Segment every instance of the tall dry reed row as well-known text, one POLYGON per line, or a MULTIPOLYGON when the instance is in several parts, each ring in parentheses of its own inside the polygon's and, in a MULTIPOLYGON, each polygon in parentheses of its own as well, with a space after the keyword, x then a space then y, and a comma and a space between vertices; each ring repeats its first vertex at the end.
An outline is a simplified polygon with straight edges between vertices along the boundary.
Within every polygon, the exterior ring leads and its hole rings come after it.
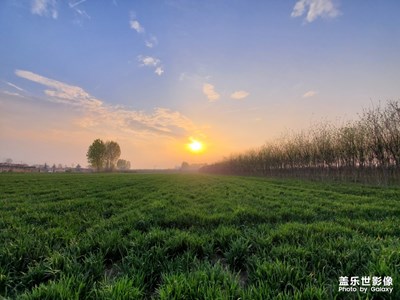
POLYGON ((314 179, 332 179, 383 184, 400 182, 400 101, 389 100, 384 105, 380 104, 364 110, 358 120, 352 121, 339 126, 326 122, 322 122, 313 126, 306 131, 285 133, 279 140, 264 145, 256 149, 251 149, 244 153, 231 155, 222 161, 203 167, 201 172, 237 175, 257 175, 287 177, 296 177, 314 179))

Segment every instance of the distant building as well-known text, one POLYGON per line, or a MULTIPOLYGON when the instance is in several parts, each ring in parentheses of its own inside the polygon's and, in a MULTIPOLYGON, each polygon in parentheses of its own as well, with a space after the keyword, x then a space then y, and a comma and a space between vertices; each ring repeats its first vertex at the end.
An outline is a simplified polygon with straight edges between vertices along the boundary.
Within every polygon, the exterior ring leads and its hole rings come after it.
POLYGON ((36 172, 40 171, 34 166, 30 166, 26 164, 7 163, 0 163, 0 172, 16 172, 21 173, 36 172))

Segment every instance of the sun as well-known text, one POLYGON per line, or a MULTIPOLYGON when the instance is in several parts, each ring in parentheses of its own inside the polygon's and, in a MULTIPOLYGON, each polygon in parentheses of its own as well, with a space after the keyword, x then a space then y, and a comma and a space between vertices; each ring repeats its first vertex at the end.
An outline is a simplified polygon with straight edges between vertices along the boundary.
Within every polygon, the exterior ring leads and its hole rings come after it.
POLYGON ((188 144, 187 145, 190 151, 195 153, 199 153, 203 151, 204 147, 202 143, 199 141, 192 138, 191 137, 191 142, 188 144))

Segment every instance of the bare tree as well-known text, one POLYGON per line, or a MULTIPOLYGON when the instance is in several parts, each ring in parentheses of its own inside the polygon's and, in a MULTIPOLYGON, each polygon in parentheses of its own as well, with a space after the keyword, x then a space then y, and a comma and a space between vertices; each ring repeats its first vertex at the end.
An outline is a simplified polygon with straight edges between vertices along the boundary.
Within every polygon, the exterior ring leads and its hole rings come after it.
POLYGON ((259 148, 250 150, 246 152, 232 155, 220 162, 205 166, 202 170, 206 172, 223 173, 223 174, 297 176, 307 176, 351 178, 355 180, 373 178, 378 182, 385 182, 400 177, 400 101, 388 101, 385 107, 379 105, 364 111, 359 120, 352 122, 348 122, 342 126, 336 127, 326 121, 316 124, 309 130, 298 133, 288 132, 275 142, 266 144, 259 148))

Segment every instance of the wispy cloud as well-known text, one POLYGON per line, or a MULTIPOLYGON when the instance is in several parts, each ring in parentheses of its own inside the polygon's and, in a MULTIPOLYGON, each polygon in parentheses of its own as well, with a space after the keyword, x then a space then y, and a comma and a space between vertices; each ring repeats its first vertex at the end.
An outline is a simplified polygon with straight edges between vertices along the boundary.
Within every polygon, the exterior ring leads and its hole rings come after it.
MULTIPOLYGON (((45 17, 50 17, 54 19, 58 19, 58 0, 31 0, 31 13, 34 14, 45 17)), ((79 6, 88 0, 69 0, 68 3, 69 8, 75 12, 76 16, 85 18, 90 19, 90 15, 83 9, 79 7, 79 6)), ((81 25, 81 21, 78 19, 73 22, 81 25)))
POLYGON ((43 91, 47 96, 46 100, 56 103, 61 103, 78 109, 85 114, 74 122, 82 128, 105 128, 111 130, 115 130, 129 134, 153 135, 177 138, 186 136, 197 129, 191 120, 177 111, 173 111, 167 108, 156 107, 150 114, 142 111, 138 111, 125 107, 109 105, 91 95, 81 88, 39 75, 29 71, 21 70, 15 70, 16 76, 41 84, 47 88, 43 91))
POLYGON ((14 92, 10 92, 6 90, 2 91, 1 92, 3 93, 10 96, 23 97, 23 96, 18 93, 14 92))
POLYGON ((206 96, 210 102, 213 102, 219 99, 220 98, 220 94, 219 94, 215 91, 215 87, 212 84, 206 83, 203 86, 203 92, 206 96))
POLYGON ((249 96, 249 93, 243 90, 238 90, 240 91, 235 91, 235 92, 231 94, 231 98, 233 99, 237 99, 238 100, 243 99, 249 96))
POLYGON ((54 19, 58 19, 57 1, 55 0, 32 0, 31 3, 31 10, 32 14, 37 14, 35 15, 50 17, 54 19))
POLYGON ((73 8, 87 1, 88 0, 80 0, 76 1, 73 1, 69 3, 69 5, 72 9, 73 8))
POLYGON ((7 81, 3 81, 4 83, 20 91, 25 91, 23 89, 16 85, 12 83, 7 81))
POLYGON ((144 28, 139 22, 136 17, 135 13, 134 12, 130 12, 130 21, 129 19, 130 28, 135 30, 136 32, 140 33, 144 33, 145 29, 144 28))
MULTIPOLYGON (((73 11, 74 9, 75 14, 79 16, 84 18, 91 19, 91 18, 88 14, 84 9, 77 7, 79 6, 87 1, 88 0, 75 0, 69 2, 69 6, 73 11)), ((81 24, 81 22, 80 20, 76 20, 75 23, 81 24)))
POLYGON ((139 57, 138 55, 138 61, 140 62, 140 66, 152 67, 155 68, 155 74, 159 75, 160 76, 164 73, 164 69, 161 63, 160 59, 154 57, 148 56, 144 56, 140 55, 139 57))
POLYGON ((151 48, 152 48, 158 44, 158 41, 156 37, 154 36, 150 36, 150 38, 146 39, 145 42, 146 47, 151 48))
POLYGON ((316 96, 318 93, 317 91, 311 90, 309 91, 304 94, 303 94, 302 98, 308 98, 316 96))
POLYGON ((42 76, 29 71, 21 70, 16 70, 15 74, 20 77, 43 85, 53 89, 49 90, 45 90, 44 93, 50 97, 51 101, 56 102, 64 103, 77 106, 82 106, 87 108, 100 107, 102 104, 102 102, 89 95, 89 94, 79 87, 74 86, 70 85, 51 79, 42 76))
POLYGON ((316 18, 321 17, 325 17, 332 18, 337 17, 340 13, 338 9, 332 0, 300 0, 296 2, 296 3, 291 14, 292 17, 299 17, 306 14, 306 18, 307 22, 313 22, 316 18))
POLYGON ((130 28, 134 30, 142 36, 144 41, 144 45, 149 48, 152 48, 158 45, 158 41, 157 37, 151 34, 147 33, 144 27, 139 21, 136 16, 135 12, 130 12, 130 18, 129 22, 130 28))

